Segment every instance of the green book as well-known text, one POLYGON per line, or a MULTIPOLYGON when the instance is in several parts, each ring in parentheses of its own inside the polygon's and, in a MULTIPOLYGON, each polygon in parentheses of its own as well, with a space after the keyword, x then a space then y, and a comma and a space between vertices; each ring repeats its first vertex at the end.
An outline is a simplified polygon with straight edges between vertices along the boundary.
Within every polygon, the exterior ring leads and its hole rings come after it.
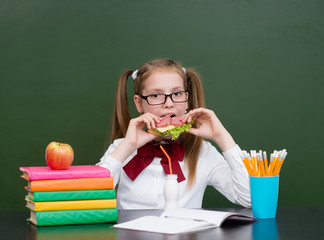
POLYGON ((30 217, 28 221, 37 226, 65 225, 82 224, 105 223, 117 222, 118 218, 118 211, 115 207, 115 209, 97 209, 75 210, 53 211, 43 211, 39 212, 31 211, 30 213, 30 217))
POLYGON ((115 199, 116 197, 116 193, 115 189, 104 189, 102 190, 87 190, 65 191, 61 191, 39 192, 28 192, 28 193, 27 197, 33 201, 35 202, 50 201, 58 201, 79 200, 83 200, 104 199, 115 199))

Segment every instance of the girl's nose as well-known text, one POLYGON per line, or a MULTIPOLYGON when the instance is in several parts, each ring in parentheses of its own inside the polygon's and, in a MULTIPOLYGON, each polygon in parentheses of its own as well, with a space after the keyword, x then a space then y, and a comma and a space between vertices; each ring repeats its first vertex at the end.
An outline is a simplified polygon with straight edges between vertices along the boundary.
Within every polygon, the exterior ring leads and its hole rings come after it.
POLYGON ((174 104, 171 98, 171 96, 167 96, 165 103, 162 105, 166 107, 173 106, 174 104))

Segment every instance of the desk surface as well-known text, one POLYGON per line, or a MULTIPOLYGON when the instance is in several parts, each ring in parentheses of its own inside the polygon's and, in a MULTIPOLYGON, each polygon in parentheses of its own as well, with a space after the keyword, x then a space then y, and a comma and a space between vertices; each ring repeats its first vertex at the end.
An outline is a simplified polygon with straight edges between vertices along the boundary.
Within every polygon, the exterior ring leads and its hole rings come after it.
MULTIPOLYGON (((323 239, 324 233, 324 207, 279 207, 277 213, 277 218, 274 220, 260 220, 253 223, 225 222, 222 227, 191 233, 175 235, 166 235, 135 231, 116 229, 111 228, 112 224, 102 224, 80 225, 43 227, 37 227, 25 221, 29 216, 29 211, 0 211, 0 239, 21 239, 40 240, 44 239, 49 240, 55 239, 64 240, 66 239, 71 240, 75 239, 82 240, 94 240, 98 239, 113 240, 126 240, 130 239, 135 240, 161 240, 184 240, 188 239, 192 240, 197 239, 228 239, 232 240, 239 239, 269 240, 282 239, 323 239)), ((163 211, 159 210, 119 210, 119 222, 123 222, 147 215, 158 215, 163 211)), ((214 209, 221 211, 233 211, 251 215, 251 209, 214 209)))

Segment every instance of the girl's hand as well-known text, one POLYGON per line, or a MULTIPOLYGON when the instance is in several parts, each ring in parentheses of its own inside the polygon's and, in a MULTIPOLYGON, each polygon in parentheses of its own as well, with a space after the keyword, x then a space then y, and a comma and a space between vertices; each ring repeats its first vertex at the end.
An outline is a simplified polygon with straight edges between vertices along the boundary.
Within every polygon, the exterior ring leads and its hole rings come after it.
POLYGON ((148 113, 146 113, 136 118, 131 119, 128 127, 124 141, 118 145, 114 152, 110 153, 113 157, 121 162, 123 162, 136 150, 147 143, 155 139, 157 136, 153 134, 145 132, 145 126, 149 129, 156 128, 155 122, 160 123, 160 118, 155 115, 148 113))
POLYGON ((153 114, 149 113, 146 113, 136 118, 132 119, 131 119, 127 130, 125 138, 125 142, 131 146, 135 150, 156 138, 156 135, 150 134, 145 131, 145 127, 147 127, 147 129, 152 129, 156 128, 156 127, 155 123, 159 123, 161 119, 157 116, 153 114))
POLYGON ((190 122, 193 120, 198 124, 198 128, 190 128, 189 133, 204 138, 212 140, 220 147, 223 152, 235 146, 236 144, 231 136, 224 127, 213 111, 208 109, 203 108, 199 108, 190 111, 180 119, 184 122, 190 122))

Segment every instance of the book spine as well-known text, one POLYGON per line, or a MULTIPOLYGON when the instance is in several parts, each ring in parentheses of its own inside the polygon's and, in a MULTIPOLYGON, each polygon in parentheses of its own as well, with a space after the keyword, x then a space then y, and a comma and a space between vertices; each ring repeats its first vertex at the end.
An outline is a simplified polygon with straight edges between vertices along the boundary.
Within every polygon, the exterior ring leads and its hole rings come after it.
POLYGON ((85 210, 74 210, 58 211, 54 211, 36 212, 36 216, 37 220, 35 221, 30 221, 34 224, 38 226, 62 225, 82 224, 101 223, 117 222, 118 218, 118 209, 87 209, 85 210))
POLYGON ((112 208, 116 208, 116 199, 106 199, 102 200, 100 199, 98 200, 86 200, 68 201, 64 201, 42 202, 34 202, 27 200, 27 207, 35 211, 46 211, 65 210, 70 210, 91 209, 95 209, 112 208))
POLYGON ((104 190, 88 190, 66 191, 60 191, 38 192, 33 192, 33 197, 30 199, 34 201, 35 202, 54 201, 58 201, 79 200, 83 200, 104 199, 115 199, 116 197, 116 190, 114 189, 106 189, 108 190, 102 189, 104 190))
POLYGON ((113 179, 112 177, 108 177, 106 178, 89 178, 73 179, 69 179, 47 180, 43 180, 29 181, 29 185, 28 190, 32 191, 33 192, 54 191, 58 191, 79 190, 83 190, 106 189, 113 189, 113 179))

